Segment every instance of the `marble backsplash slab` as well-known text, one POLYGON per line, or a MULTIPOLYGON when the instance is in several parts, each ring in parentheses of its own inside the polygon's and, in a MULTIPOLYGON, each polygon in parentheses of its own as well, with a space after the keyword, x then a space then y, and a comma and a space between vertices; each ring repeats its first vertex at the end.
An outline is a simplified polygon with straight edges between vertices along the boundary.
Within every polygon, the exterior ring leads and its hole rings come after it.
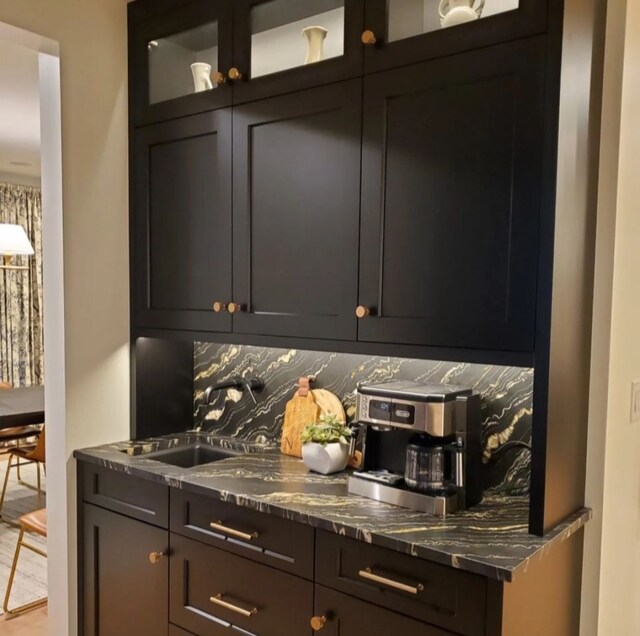
MULTIPOLYGON (((512 441, 531 442, 533 370, 525 368, 346 354, 207 343, 194 343, 194 424, 219 435, 236 437, 245 441, 279 445, 286 402, 294 395, 298 377, 315 375, 314 387, 328 389, 340 397, 350 419, 355 411, 355 393, 358 382, 382 382, 394 380, 410 380, 456 384, 474 388, 482 396, 483 442, 489 456, 491 449, 512 441), (247 378, 260 377, 265 381, 265 389, 257 397, 257 405, 245 394, 234 389, 228 389, 212 395, 211 407, 202 408, 203 393, 209 385, 227 380, 236 374, 247 378)), ((526 494, 529 488, 530 470, 530 450, 515 446, 496 455, 484 465, 481 477, 485 488, 503 494, 526 494)))

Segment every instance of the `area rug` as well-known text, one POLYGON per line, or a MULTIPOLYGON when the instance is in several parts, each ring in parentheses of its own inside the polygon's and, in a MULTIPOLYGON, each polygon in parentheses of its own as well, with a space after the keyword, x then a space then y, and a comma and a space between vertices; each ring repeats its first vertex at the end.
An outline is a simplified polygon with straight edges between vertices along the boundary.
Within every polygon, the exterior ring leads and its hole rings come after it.
MULTIPOLYGON (((10 608, 47 596, 47 566, 46 559, 26 549, 22 548, 11 597, 10 608)), ((16 521, 23 514, 45 507, 45 496, 38 498, 37 492, 18 483, 15 469, 12 469, 4 510, 4 515, 7 519, 16 521)), ((2 612, 2 606, 19 533, 19 529, 0 520, 0 616, 2 612)), ((29 465, 21 468, 22 481, 36 485, 36 465, 29 465)), ((29 534, 29 542, 46 551, 46 542, 43 538, 29 534)), ((0 489, 5 475, 6 462, 0 460, 0 489)), ((47 488, 43 474, 43 489, 47 488)))

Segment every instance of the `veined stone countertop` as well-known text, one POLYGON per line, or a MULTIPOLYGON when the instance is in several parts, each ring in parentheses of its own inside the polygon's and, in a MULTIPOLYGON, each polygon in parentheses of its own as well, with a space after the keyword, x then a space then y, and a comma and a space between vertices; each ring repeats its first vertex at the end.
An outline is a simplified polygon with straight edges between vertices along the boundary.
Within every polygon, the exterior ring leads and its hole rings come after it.
POLYGON ((310 473, 301 460, 283 455, 273 448, 205 434, 186 433, 136 442, 124 442, 75 451, 77 459, 131 475, 217 498, 224 501, 316 527, 421 558, 509 583, 526 571, 530 561, 544 558, 554 544, 567 540, 591 518, 591 510, 582 508, 542 538, 528 533, 529 500, 525 497, 488 496, 476 507, 443 519, 346 493, 348 473, 326 476, 310 473), (149 459, 144 453, 193 443, 197 440, 233 450, 246 453, 194 468, 180 468, 149 459))

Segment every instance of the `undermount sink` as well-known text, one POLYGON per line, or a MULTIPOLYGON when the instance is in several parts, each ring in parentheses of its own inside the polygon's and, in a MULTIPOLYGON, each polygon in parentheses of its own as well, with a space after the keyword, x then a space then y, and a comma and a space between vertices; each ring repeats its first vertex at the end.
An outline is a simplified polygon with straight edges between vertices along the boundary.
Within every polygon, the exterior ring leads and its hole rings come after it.
POLYGON ((196 443, 192 445, 152 452, 145 455, 145 458, 184 468, 189 468, 215 462, 224 459, 241 455, 242 453, 205 444, 196 443))

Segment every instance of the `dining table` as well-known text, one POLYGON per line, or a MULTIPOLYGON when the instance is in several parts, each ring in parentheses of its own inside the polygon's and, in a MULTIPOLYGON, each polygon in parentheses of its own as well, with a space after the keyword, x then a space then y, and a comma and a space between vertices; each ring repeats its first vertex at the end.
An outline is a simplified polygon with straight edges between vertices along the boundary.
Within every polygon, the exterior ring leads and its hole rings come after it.
POLYGON ((0 429, 22 426, 41 424, 45 422, 44 401, 44 386, 35 386, 31 387, 20 387, 16 388, 0 389, 0 429))

